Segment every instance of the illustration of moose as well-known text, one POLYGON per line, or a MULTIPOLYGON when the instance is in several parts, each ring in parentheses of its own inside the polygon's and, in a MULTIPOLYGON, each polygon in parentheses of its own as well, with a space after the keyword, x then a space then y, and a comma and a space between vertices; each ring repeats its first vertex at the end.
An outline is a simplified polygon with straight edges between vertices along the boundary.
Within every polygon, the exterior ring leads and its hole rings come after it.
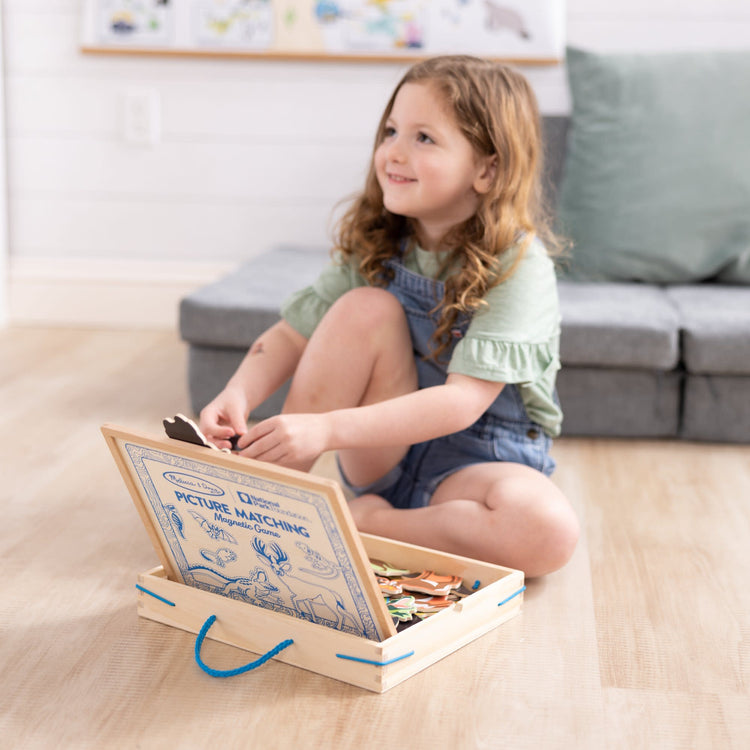
POLYGON ((294 575, 288 556, 275 541, 271 546, 271 552, 267 551, 265 543, 255 536, 252 545, 259 560, 269 566, 269 582, 285 587, 288 591, 292 606, 301 618, 317 623, 360 634, 362 630, 353 616, 346 611, 342 598, 334 591, 318 583, 294 575))

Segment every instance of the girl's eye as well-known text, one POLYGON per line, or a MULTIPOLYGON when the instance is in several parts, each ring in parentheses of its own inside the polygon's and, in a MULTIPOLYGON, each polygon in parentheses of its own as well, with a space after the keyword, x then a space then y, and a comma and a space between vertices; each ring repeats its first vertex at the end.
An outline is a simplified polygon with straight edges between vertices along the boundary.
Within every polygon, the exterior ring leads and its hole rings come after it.
POLYGON ((425 143, 430 143, 428 144, 434 143, 433 139, 430 136, 423 132, 419 132, 417 136, 417 138, 418 142, 425 143))
POLYGON ((389 138, 395 135, 396 131, 394 127, 390 126, 386 126, 383 133, 384 137, 385 138, 389 138))

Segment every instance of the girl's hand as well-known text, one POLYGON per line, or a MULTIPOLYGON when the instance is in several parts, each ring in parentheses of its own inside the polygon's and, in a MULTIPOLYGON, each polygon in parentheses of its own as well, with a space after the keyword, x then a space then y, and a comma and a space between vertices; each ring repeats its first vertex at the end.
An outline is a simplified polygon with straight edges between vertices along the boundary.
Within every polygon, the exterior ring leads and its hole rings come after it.
POLYGON ((199 425, 201 431, 209 441, 219 448, 231 448, 230 438, 236 435, 244 435, 247 431, 246 419, 250 409, 246 396, 241 389, 227 387, 211 402, 201 411, 199 425))
POLYGON ((329 419, 325 413, 319 414, 285 414, 272 417, 261 422, 249 430, 244 437, 239 440, 237 448, 243 456, 301 470, 308 470, 321 453, 329 449, 330 429, 329 419))

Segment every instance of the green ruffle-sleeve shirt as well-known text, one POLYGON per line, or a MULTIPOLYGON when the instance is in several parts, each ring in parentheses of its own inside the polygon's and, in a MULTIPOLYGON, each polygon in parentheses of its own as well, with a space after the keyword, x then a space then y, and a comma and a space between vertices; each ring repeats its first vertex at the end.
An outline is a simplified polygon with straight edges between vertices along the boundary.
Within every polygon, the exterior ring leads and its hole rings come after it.
MULTIPOLYGON (((559 436, 562 413, 555 396, 555 379, 560 366, 559 353, 560 318, 556 277, 553 263, 542 244, 535 240, 530 245, 510 278, 490 289, 485 298, 486 304, 473 315, 465 335, 456 345, 448 366, 448 371, 489 381, 516 385, 530 419, 539 424, 550 437, 559 436)), ((282 304, 281 315, 299 333, 308 339, 332 304, 347 291, 368 284, 358 271, 356 262, 334 260, 322 272, 314 284, 295 293, 282 304)), ((415 247, 403 257, 404 268, 426 277, 442 281, 450 272, 439 273, 445 256, 415 247)), ((511 265, 518 255, 513 249, 506 254, 502 266, 511 265)))

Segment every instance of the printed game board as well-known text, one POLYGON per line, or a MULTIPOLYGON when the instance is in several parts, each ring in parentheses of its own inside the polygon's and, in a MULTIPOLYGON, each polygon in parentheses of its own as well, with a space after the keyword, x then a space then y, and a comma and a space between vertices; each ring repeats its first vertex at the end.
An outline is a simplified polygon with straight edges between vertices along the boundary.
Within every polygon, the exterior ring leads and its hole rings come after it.
POLYGON ((348 633, 379 641, 395 632, 339 486, 332 481, 163 437, 156 438, 105 424, 102 431, 169 578, 177 582, 348 633))

